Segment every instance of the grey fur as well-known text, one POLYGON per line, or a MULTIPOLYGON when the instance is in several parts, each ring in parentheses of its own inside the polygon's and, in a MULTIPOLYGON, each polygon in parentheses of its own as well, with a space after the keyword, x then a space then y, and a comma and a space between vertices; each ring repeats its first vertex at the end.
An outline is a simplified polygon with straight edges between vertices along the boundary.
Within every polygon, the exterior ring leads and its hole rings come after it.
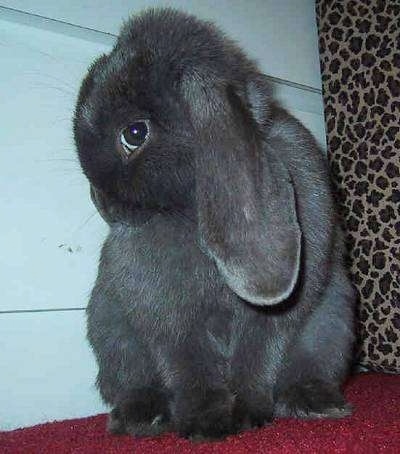
POLYGON ((313 137, 302 125, 277 104, 266 79, 238 47, 212 25, 171 9, 150 10, 126 23, 112 52, 92 65, 82 85, 76 109, 74 131, 81 165, 91 184, 93 201, 111 228, 102 250, 97 280, 88 305, 88 338, 99 362, 98 387, 104 400, 113 407, 109 425, 111 431, 151 436, 171 429, 191 438, 217 438, 248 428, 265 424, 275 416, 336 417, 350 413, 340 389, 347 372, 352 352, 354 294, 345 269, 343 236, 336 215, 326 162, 313 137), (125 161, 117 151, 119 131, 137 118, 151 121, 151 137, 134 159, 125 161))

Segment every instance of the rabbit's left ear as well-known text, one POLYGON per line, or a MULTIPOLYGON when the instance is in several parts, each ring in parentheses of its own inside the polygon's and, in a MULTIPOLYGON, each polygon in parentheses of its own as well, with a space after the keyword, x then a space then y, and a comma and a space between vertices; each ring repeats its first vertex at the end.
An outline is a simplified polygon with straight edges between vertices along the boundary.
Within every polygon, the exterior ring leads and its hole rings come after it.
POLYGON ((201 247, 215 262, 227 285, 244 300, 257 305, 274 305, 289 297, 297 282, 300 264, 301 234, 297 220, 294 188, 289 173, 279 158, 279 150, 273 150, 260 134, 260 124, 268 121, 269 89, 261 80, 256 81, 243 93, 239 93, 234 87, 215 84, 210 90, 207 84, 192 84, 190 90, 186 87, 186 98, 189 102, 190 114, 197 139, 200 145, 195 157, 198 224, 201 247))

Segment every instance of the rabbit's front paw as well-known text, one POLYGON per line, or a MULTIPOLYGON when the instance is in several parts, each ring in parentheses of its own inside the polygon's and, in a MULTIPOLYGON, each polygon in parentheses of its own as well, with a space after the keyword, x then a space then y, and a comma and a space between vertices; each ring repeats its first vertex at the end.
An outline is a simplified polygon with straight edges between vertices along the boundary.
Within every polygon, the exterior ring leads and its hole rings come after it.
POLYGON ((135 396, 130 396, 129 400, 113 409, 109 415, 107 427, 110 432, 117 435, 122 434, 129 434, 140 437, 149 436, 154 436, 170 430, 170 420, 165 396, 158 392, 145 389, 135 393, 135 396))
POLYGON ((351 406, 347 404, 342 394, 336 387, 332 387, 318 380, 292 386, 281 394, 276 405, 275 412, 277 417, 292 417, 312 419, 315 418, 341 418, 352 414, 351 406))
POLYGON ((198 401, 185 402, 183 406, 187 408, 178 419, 177 428, 179 435, 196 442, 218 440, 223 439, 227 436, 235 432, 232 423, 232 396, 226 391, 215 390, 210 390, 203 395, 198 401))
POLYGON ((233 413, 233 423, 237 432, 262 427, 271 423, 273 419, 273 403, 265 395, 257 399, 245 401, 241 399, 237 399, 233 413))

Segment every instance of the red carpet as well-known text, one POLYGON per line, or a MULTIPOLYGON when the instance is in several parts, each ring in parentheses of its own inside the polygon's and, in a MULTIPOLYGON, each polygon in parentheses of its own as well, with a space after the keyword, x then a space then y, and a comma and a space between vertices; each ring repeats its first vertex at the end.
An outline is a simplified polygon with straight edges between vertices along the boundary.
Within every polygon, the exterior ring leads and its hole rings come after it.
POLYGON ((375 374, 366 374, 352 378, 346 386, 346 395, 355 408, 353 416, 340 420, 309 421, 289 420, 281 420, 265 428, 230 437, 223 442, 195 444, 179 438, 172 434, 150 439, 137 439, 127 436, 111 436, 105 432, 105 415, 40 425, 30 428, 0 433, 0 453, 43 454, 76 453, 106 454, 110 453, 151 454, 165 453, 174 454, 210 454, 305 453, 309 454, 340 453, 400 453, 400 376, 375 374))

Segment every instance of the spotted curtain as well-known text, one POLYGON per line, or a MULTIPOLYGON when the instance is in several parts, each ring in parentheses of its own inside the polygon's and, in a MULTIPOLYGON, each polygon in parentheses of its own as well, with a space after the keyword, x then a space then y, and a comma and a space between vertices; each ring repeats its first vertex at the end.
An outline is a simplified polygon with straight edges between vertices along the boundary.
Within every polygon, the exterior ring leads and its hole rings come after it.
POLYGON ((400 129, 400 0, 316 0, 316 9, 329 161, 347 236, 351 275, 359 296, 357 330, 358 334, 357 361, 369 369, 400 374, 400 129))

